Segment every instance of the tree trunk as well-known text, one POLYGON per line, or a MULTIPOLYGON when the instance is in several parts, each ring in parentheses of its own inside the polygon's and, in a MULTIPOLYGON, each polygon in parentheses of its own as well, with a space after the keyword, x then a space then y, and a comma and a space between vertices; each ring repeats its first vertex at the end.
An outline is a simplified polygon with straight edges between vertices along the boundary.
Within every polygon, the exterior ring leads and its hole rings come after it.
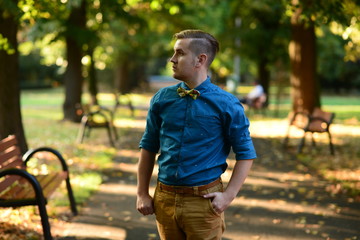
POLYGON ((71 30, 67 33, 66 37, 67 55, 67 59, 68 63, 64 78, 65 88, 65 101, 63 105, 64 120, 69 120, 75 122, 80 122, 82 114, 82 104, 81 100, 82 92, 83 81, 82 70, 82 65, 81 61, 83 56, 82 47, 81 41, 79 40, 81 36, 75 35, 77 34, 73 31, 77 29, 80 30, 85 28, 86 13, 85 8, 85 1, 83 1, 80 7, 72 9, 68 22, 68 26, 71 30))
POLYGON ((122 94, 126 94, 129 93, 129 81, 126 80, 128 80, 130 76, 130 72, 131 64, 129 61, 125 60, 119 60, 118 62, 117 60, 117 65, 115 69, 115 76, 114 83, 116 91, 116 93, 122 94))
POLYGON ((96 72, 95 64, 93 55, 94 51, 94 48, 92 47, 89 48, 88 53, 90 57, 90 64, 88 68, 88 88, 91 98, 91 105, 98 105, 97 95, 98 93, 98 88, 96 72))
MULTIPOLYGON (((4 49, 4 46, 0 46, 0 116, 0 140, 11 134, 16 135, 22 153, 25 153, 28 148, 25 137, 22 121, 20 102, 20 92, 18 72, 18 68, 19 60, 18 62, 17 38, 18 24, 16 20, 16 17, 6 10, 0 9, 0 35, 7 40, 10 46, 11 50, 7 49, 4 49)), ((13 2, 17 5, 17 0, 13 2)))
POLYGON ((312 112, 315 107, 320 107, 320 92, 317 78, 316 77, 316 41, 313 22, 311 22, 306 24, 300 21, 300 17, 302 9, 298 9, 291 18, 292 38, 289 47, 289 53, 292 72, 290 77, 292 100, 292 107, 293 111, 301 111, 312 112))
POLYGON ((118 93, 123 94, 127 94, 140 85, 141 83, 146 81, 146 66, 145 62, 146 62, 145 57, 142 57, 142 62, 134 60, 136 58, 134 53, 131 55, 124 55, 120 58, 117 59, 117 65, 115 69, 114 80, 115 89, 118 93))

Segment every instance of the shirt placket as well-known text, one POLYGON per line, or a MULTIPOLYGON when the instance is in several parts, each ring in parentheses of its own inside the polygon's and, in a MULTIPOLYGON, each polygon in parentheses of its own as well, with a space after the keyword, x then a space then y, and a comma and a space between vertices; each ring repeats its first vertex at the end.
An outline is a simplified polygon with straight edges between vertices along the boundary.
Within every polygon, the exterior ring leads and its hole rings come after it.
POLYGON ((187 97, 183 100, 186 100, 186 105, 184 121, 184 125, 182 131, 181 129, 182 133, 180 144, 180 149, 178 159, 178 168, 176 172, 176 177, 178 180, 179 176, 181 179, 181 176, 178 175, 179 169, 180 168, 182 167, 182 163, 184 160, 184 158, 182 152, 183 149, 186 144, 187 141, 189 136, 185 133, 191 131, 191 129, 188 129, 192 127, 192 112, 193 104, 195 100, 189 97, 187 97))

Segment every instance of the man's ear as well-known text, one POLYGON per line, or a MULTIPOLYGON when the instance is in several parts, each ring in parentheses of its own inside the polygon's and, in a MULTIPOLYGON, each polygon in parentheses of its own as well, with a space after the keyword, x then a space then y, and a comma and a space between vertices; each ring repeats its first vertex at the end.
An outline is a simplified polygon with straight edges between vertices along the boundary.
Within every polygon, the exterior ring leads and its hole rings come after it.
POLYGON ((200 67, 202 65, 206 64, 207 59, 207 55, 205 54, 202 54, 198 55, 196 63, 196 67, 200 67))

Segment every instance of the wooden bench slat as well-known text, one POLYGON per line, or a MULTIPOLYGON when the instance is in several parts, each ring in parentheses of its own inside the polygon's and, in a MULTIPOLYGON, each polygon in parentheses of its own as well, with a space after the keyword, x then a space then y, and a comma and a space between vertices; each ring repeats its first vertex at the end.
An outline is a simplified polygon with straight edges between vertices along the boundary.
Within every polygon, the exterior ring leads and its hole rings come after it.
POLYGON ((11 162, 10 162, 5 166, 3 165, 1 169, 0 167, 0 170, 4 168, 8 169, 10 168, 14 168, 25 169, 25 167, 22 160, 18 158, 16 159, 11 162))
POLYGON ((6 152, 0 153, 0 169, 5 168, 10 168, 7 166, 11 163, 13 163, 12 166, 16 165, 17 166, 23 165, 23 160, 22 162, 21 154, 20 150, 16 147, 11 147, 13 148, 8 148, 6 152))
POLYGON ((0 141, 0 152, 2 152, 6 149, 12 146, 16 146, 17 145, 17 141, 15 136, 12 135, 5 138, 0 141))
POLYGON ((10 186, 9 185, 9 189, 6 191, 7 192, 0 197, 3 199, 22 199, 22 195, 27 192, 31 190, 32 188, 30 184, 22 178, 19 179, 19 180, 10 186))
MULTIPOLYGON (((10 186, 4 194, 0 194, 0 199, 30 199, 35 198, 35 193, 30 183, 26 179, 19 177, 16 183, 10 186)), ((60 186, 62 182, 67 176, 67 172, 59 172, 53 174, 36 176, 36 177, 40 184, 42 188, 44 196, 47 198, 60 186)))
MULTIPOLYGON (((20 179, 20 176, 14 175, 10 176, 8 176, 0 181, 0 192, 1 193, 4 191, 12 184, 16 181, 20 179)), ((0 194, 0 196, 2 195, 0 194)))
MULTIPOLYGON (((44 197, 47 198, 52 194, 61 183, 63 179, 64 178, 60 178, 58 173, 54 173, 54 174, 45 175, 41 175, 37 176, 36 177, 40 184, 42 188, 44 197), (51 187, 54 187, 52 190, 51 187)), ((35 198, 35 193, 31 188, 30 191, 24 191, 24 193, 18 195, 19 200, 20 199, 22 198, 24 199, 35 198)))
POLYGON ((325 122, 321 121, 314 121, 310 122, 310 123, 308 127, 308 131, 313 132, 318 132, 322 133, 323 132, 327 132, 327 126, 328 126, 325 122))
POLYGON ((60 186, 63 181, 67 178, 68 174, 67 172, 60 172, 54 176, 53 177, 49 182, 49 180, 45 181, 40 181, 40 183, 42 187, 44 196, 48 198, 49 197, 51 196, 56 189, 60 186))

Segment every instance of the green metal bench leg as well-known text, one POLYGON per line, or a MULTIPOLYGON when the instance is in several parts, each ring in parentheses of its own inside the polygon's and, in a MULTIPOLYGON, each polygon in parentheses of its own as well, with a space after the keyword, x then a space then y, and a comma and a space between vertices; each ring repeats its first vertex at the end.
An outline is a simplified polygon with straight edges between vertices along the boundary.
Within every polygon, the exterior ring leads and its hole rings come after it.
POLYGON ((42 226, 43 230, 44 238, 46 240, 51 240, 54 238, 52 238, 50 225, 46 208, 46 204, 44 199, 42 198, 43 199, 38 198, 38 207, 41 219, 42 226))
POLYGON ((69 176, 66 180, 66 185, 68 193, 69 203, 70 201, 71 210, 74 216, 76 216, 78 213, 76 205, 76 203, 72 189, 70 182, 69 176))
POLYGON ((118 140, 119 138, 116 127, 113 125, 112 127, 114 134, 115 140, 118 140))
POLYGON ((332 142, 332 138, 330 132, 328 132, 329 139, 329 143, 330 151, 331 155, 334 155, 334 147, 332 142))
POLYGON ((312 147, 316 147, 316 143, 314 138, 313 133, 311 133, 312 143, 312 147))
POLYGON ((305 143, 306 133, 305 133, 299 144, 298 148, 297 153, 301 153, 304 145, 305 143))
POLYGON ((115 146, 112 135, 111 130, 109 124, 106 128, 108 133, 109 140, 112 147, 116 147, 115 146))

